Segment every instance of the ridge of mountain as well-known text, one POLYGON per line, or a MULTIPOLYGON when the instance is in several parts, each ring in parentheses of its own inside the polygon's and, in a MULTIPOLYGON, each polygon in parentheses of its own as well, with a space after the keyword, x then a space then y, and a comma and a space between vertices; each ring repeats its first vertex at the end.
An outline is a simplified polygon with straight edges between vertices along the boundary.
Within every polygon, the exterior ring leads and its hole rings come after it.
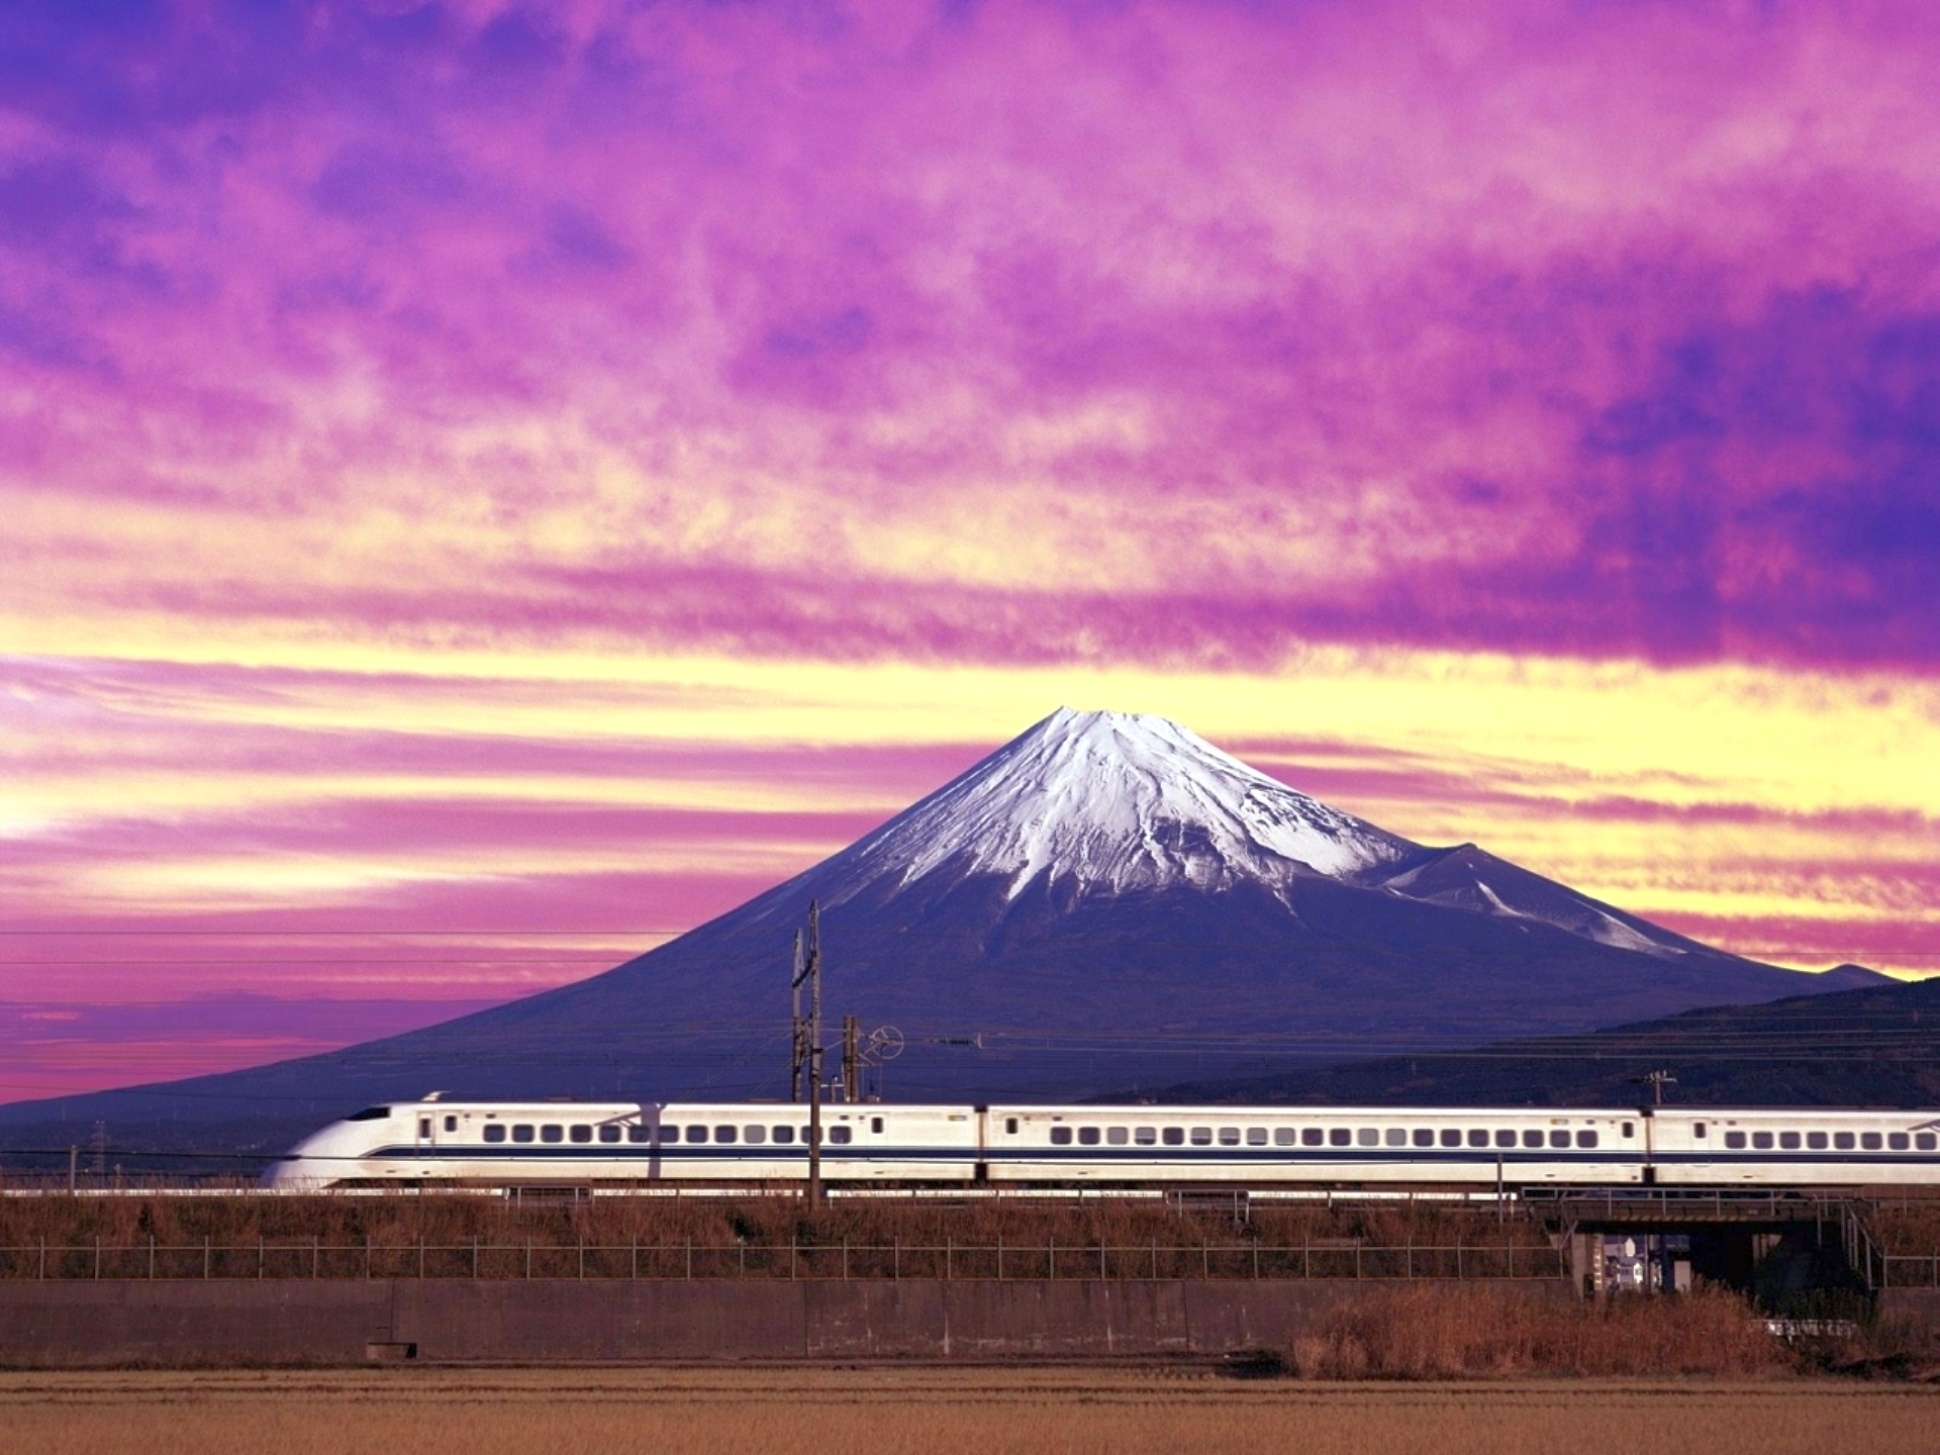
POLYGON ((1149 1099, 1186 1104, 1441 1105, 1507 1106, 1622 1105, 1641 1100, 1644 1074, 1669 1069, 1676 1078, 1669 1100, 1683 1105, 1940 1107, 1940 977, 1912 983, 1891 982, 1752 1005, 1716 1006, 1577 1036, 1510 1041, 1449 1053, 1434 1052, 1325 1066, 1291 1065, 1263 1074, 1185 1083, 1163 1089, 1149 1099))
POLYGON ((1752 1002, 1837 986, 1708 948, 1468 845, 1428 848, 1302 795, 1163 718, 1060 710, 847 848, 680 938, 591 978, 445 1023, 315 1056, 180 1082, 0 1108, 0 1120, 263 1125, 441 1089, 456 1095, 623 1095, 647 1100, 778 1095, 786 1089, 788 977, 792 940, 812 901, 821 904, 829 1013, 902 1028, 910 1051, 882 1073, 886 1095, 959 1099, 1088 1095, 1133 1081, 1154 1087, 1299 1057, 1330 1062, 1591 1029, 1723 1002, 1752 1002))

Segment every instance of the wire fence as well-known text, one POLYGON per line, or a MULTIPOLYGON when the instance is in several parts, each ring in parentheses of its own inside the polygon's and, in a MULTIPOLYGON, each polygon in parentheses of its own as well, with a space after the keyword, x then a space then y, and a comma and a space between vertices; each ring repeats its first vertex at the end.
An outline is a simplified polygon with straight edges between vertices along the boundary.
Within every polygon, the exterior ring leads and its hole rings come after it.
POLYGON ((530 1280, 534 1279, 703 1280, 777 1279, 1108 1280, 1250 1279, 1267 1280, 1532 1280, 1568 1277, 1566 1253, 1551 1247, 1509 1242, 1374 1246, 1345 1238, 1284 1245, 1072 1242, 984 1243, 568 1243, 522 1242, 414 1243, 261 1241, 254 1243, 46 1243, 0 1247, 0 1280, 413 1279, 530 1280))

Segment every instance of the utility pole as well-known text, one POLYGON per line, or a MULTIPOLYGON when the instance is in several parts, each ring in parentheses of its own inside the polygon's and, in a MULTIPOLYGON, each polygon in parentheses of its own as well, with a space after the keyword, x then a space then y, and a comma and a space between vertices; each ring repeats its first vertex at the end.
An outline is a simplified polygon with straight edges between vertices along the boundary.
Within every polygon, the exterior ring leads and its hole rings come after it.
POLYGON ((1649 1072, 1639 1079, 1652 1088, 1654 1106, 1663 1106, 1665 1085, 1676 1084, 1676 1077, 1668 1070, 1658 1069, 1649 1072))
POLYGON ((859 1024, 856 1017, 851 1014, 843 1017, 842 1079, 845 1100, 850 1103, 858 1103, 862 1098, 859 1024))
POLYGON ((811 901, 806 939, 798 932, 792 985, 794 997, 794 1055, 791 1096, 799 1102, 802 1073, 806 1070, 809 1112, 808 1153, 808 1204, 818 1209, 822 1202, 821 1165, 823 1070, 821 980, 821 957, 819 941, 819 906, 811 901), (801 1014, 801 990, 805 981, 808 987, 810 1007, 806 1023, 801 1014))
POLYGON ((807 1041, 806 1028, 802 1013, 802 986, 806 978, 806 967, 803 931, 796 930, 792 974, 791 1059, 790 1103, 799 1104, 803 1098, 803 1078, 807 1062, 807 1041))

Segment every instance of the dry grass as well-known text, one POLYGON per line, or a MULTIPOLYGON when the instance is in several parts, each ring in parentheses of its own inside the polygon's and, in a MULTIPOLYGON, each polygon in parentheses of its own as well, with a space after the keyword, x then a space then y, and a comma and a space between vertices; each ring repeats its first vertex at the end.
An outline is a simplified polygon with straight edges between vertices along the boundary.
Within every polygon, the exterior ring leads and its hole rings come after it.
POLYGON ((931 1455, 1034 1455, 1045 1452, 1355 1455, 1635 1455, 1852 1455, 1931 1450, 1940 1419, 1940 1396, 1931 1390, 1775 1382, 1751 1386, 1579 1384, 1320 1386, 1291 1382, 1244 1382, 1152 1371, 902 1369, 726 1371, 376 1371, 345 1374, 0 1375, 0 1424, 8 1448, 48 1455, 205 1455, 236 1450, 308 1455, 395 1450, 421 1455, 616 1455, 677 1450, 685 1455, 822 1455, 831 1449, 931 1455))
MULTIPOLYGON (((1252 1274, 1255 1247, 1305 1249, 1306 1272, 1352 1274, 1355 1247, 1468 1248, 1467 1273, 1488 1272, 1491 1250, 1516 1246, 1524 1275, 1548 1267, 1554 1256, 1540 1229, 1525 1221, 1500 1222, 1490 1213, 1429 1204, 1328 1208, 1324 1206, 1255 1207, 1246 1225, 1220 1212, 1179 1212, 1156 1202, 841 1201, 813 1215, 795 1198, 694 1199, 612 1198, 548 1204, 430 1193, 415 1197, 20 1199, 0 1200, 0 1251, 0 1275, 36 1275, 39 1244, 89 1250, 49 1263, 49 1276, 92 1276, 94 1243, 105 1249, 104 1271, 144 1276, 148 1243, 198 1251, 203 1241, 237 1250, 253 1276, 258 1242, 285 1255, 263 1260, 269 1274, 309 1274, 312 1242, 347 1250, 368 1244, 404 1250, 412 1272, 419 1242, 453 1251, 426 1261, 432 1273, 468 1272, 473 1242, 506 1250, 477 1262, 483 1276, 522 1276, 525 1244, 543 1251, 575 1249, 582 1243, 614 1249, 703 1247, 727 1250, 733 1257, 696 1264, 698 1277, 740 1269, 788 1271, 789 1258, 758 1255, 795 1244, 903 1249, 902 1276, 942 1271, 942 1248, 1011 1248, 1010 1275, 1045 1274, 1025 1250, 1059 1248, 1059 1276, 1097 1273, 1099 1244, 1118 1250, 1194 1249, 1107 1263, 1112 1275, 1252 1274), (906 1253, 912 1247, 938 1250, 935 1270, 906 1253)), ((621 1255, 587 1265, 587 1275, 680 1271, 621 1255)), ((322 1275, 363 1276, 362 1256, 321 1260, 322 1275)), ((159 1265, 164 1276, 194 1276, 203 1266, 198 1253, 159 1265)), ((854 1262, 855 1276, 890 1273, 887 1254, 854 1262)), ((1449 1272, 1424 1253, 1413 1262, 1416 1274, 1449 1272)), ((961 1263, 957 1272, 989 1274, 981 1264, 961 1263)))
POLYGON ((1940 1197, 1914 1199, 1882 1198, 1876 1206, 1871 1221, 1874 1232, 1882 1249, 1890 1253, 1930 1256, 1940 1252, 1940 1197))
POLYGON ((1604 1305, 1519 1299, 1484 1285, 1465 1288, 1380 1288, 1336 1311, 1318 1334, 1297 1340, 1289 1361, 1300 1374, 1327 1379, 1426 1379, 1533 1374, 1622 1377, 1770 1375, 1797 1368, 1798 1357, 1770 1334, 1761 1319, 1741 1297, 1716 1288, 1678 1299, 1616 1299, 1604 1305))

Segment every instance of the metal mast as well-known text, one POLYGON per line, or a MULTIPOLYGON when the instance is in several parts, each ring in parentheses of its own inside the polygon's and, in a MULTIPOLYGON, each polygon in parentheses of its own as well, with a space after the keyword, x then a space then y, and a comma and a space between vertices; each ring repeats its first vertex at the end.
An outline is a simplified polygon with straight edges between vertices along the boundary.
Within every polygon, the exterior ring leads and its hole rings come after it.
POLYGON ((805 972, 810 988, 810 1012, 808 1036, 809 1102, 809 1164, 808 1203, 811 1208, 818 1208, 822 1202, 821 1163, 821 1109, 823 1078, 821 959, 819 940, 819 907, 815 901, 810 901, 805 972))

